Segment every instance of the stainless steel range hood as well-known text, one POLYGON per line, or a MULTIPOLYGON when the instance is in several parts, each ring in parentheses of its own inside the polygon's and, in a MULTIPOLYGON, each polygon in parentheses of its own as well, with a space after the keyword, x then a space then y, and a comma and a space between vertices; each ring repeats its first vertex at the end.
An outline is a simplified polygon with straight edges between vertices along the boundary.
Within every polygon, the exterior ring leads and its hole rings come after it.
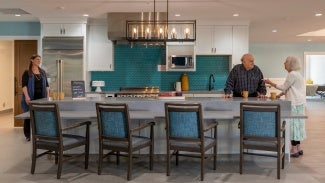
MULTIPOLYGON (((154 20, 154 13, 152 12, 136 12, 132 13, 122 12, 115 12, 113 13, 109 13, 107 14, 108 28, 108 39, 118 44, 128 44, 128 42, 126 39, 126 22, 127 20, 136 21, 150 21, 154 20)), ((165 12, 156 12, 156 21, 165 21, 167 18, 167 13, 165 12)))

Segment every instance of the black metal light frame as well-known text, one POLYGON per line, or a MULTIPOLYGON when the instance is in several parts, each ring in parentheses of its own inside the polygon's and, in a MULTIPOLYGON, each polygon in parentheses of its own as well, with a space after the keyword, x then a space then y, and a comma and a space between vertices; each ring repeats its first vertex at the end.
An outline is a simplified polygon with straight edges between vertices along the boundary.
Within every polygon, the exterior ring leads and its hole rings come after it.
POLYGON ((154 20, 146 21, 126 21, 126 39, 131 42, 189 42, 194 42, 196 39, 196 20, 174 20, 168 21, 168 13, 169 1, 167 0, 167 21, 156 21, 156 5, 154 0, 154 20))

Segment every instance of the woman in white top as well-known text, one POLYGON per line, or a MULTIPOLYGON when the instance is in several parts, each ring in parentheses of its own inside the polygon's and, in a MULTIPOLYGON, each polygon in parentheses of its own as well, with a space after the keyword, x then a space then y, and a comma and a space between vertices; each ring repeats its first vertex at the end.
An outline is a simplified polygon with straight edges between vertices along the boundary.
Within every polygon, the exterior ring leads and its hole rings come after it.
MULTIPOLYGON (((305 114, 306 94, 306 89, 303 76, 301 75, 299 71, 301 68, 301 64, 298 58, 293 56, 286 57, 284 64, 285 68, 288 72, 285 82, 281 85, 277 85, 268 79, 264 80, 266 84, 269 84, 274 87, 282 91, 278 97, 285 95, 285 100, 291 101, 292 107, 292 112, 298 114, 305 114)), ((301 149, 300 142, 306 138, 305 123, 305 119, 292 119, 290 122, 290 127, 291 149, 291 157, 299 157, 299 155, 303 155, 303 150, 301 149)))

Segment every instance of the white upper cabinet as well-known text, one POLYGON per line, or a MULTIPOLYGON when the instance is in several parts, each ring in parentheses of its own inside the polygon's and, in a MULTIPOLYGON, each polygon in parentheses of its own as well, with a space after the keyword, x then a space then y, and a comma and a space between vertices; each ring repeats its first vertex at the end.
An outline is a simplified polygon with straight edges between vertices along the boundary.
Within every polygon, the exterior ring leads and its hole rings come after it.
POLYGON ((107 35, 107 25, 90 25, 88 31, 88 44, 87 42, 88 48, 88 60, 88 71, 112 71, 114 70, 113 65, 113 45, 112 41, 108 40, 107 35))
POLYGON ((86 24, 81 24, 83 23, 77 24, 70 24, 66 23, 62 24, 56 23, 43 23, 42 26, 42 35, 51 37, 51 36, 55 37, 70 36, 85 36, 86 30, 86 24))
POLYGON ((197 26, 196 45, 196 54, 201 55, 231 55, 232 53, 232 42, 233 44, 232 37, 232 26, 197 26))
POLYGON ((249 31, 248 26, 242 25, 244 26, 233 26, 233 45, 232 62, 232 66, 242 63, 241 62, 240 58, 241 60, 242 55, 249 52, 249 31))
POLYGON ((215 26, 197 26, 196 31, 196 54, 213 54, 213 27, 215 26))

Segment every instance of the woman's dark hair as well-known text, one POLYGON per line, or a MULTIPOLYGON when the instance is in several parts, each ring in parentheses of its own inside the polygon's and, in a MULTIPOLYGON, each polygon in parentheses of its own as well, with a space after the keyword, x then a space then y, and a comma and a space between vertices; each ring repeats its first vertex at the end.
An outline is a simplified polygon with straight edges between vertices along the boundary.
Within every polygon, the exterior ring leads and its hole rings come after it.
POLYGON ((38 57, 41 58, 41 56, 37 54, 33 54, 30 58, 32 60, 33 60, 38 57))
MULTIPOLYGON (((29 76, 32 76, 33 75, 32 66, 32 61, 38 57, 41 58, 41 56, 37 54, 33 54, 30 58, 29 68, 28 73, 29 76)), ((44 70, 39 67, 38 67, 40 74, 41 74, 46 77, 46 74, 44 70)))

